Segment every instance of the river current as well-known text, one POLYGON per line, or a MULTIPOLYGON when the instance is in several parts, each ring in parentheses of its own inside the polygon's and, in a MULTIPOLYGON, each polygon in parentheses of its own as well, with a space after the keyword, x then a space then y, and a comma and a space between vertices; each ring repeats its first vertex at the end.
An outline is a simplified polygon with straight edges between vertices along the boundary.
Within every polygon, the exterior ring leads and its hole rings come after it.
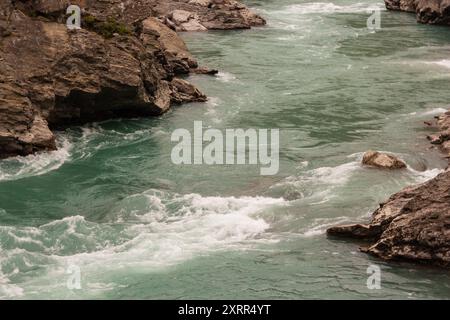
POLYGON ((415 15, 385 11, 383 1, 334 0, 330 3, 295 0, 250 0, 245 2, 269 20, 266 27, 240 31, 217 31, 182 34, 189 48, 201 64, 221 70, 217 77, 198 75, 188 78, 208 95, 210 101, 179 106, 159 118, 117 120, 71 128, 58 134, 59 151, 0 161, 0 298, 79 299, 96 298, 167 299, 250 298, 255 299, 350 298, 450 298, 450 276, 447 272, 403 263, 386 263, 360 252, 358 242, 328 239, 325 234, 326 227, 342 223, 367 221, 380 202, 408 185, 425 181, 440 173, 447 164, 436 151, 430 151, 423 122, 444 111, 450 100, 450 28, 416 24, 415 15), (229 128, 280 128, 280 170, 276 176, 261 176, 258 165, 174 165, 171 160, 171 133, 180 127, 192 131, 194 121, 202 121, 205 127, 222 130, 229 128), (406 161, 408 168, 393 173, 360 166, 361 156, 368 148, 391 152, 406 161), (367 268, 374 263, 381 269, 381 290, 367 288, 367 268), (368 30, 366 22, 373 7, 381 9, 380 30, 368 30), (69 288, 73 275, 79 272, 81 289, 69 288))

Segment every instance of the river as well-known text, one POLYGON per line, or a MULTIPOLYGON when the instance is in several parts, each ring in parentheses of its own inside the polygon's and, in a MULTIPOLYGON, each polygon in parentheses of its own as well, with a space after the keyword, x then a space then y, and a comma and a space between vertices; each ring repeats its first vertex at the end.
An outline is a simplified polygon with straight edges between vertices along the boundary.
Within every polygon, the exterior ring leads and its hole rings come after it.
POLYGON ((359 252, 360 243, 326 238, 326 227, 346 222, 367 221, 380 202, 408 185, 425 181, 437 175, 446 165, 437 152, 429 150, 424 121, 443 111, 450 101, 450 59, 450 29, 417 24, 413 14, 385 11, 383 1, 337 0, 330 2, 314 2, 298 0, 250 0, 245 2, 268 20, 267 27, 238 31, 216 31, 182 34, 189 48, 202 64, 221 70, 217 76, 196 75, 188 78, 208 95, 210 101, 179 106, 159 118, 117 120, 71 128, 58 134, 59 151, 0 161, 0 298, 77 299, 210 299, 393 298, 450 298, 450 275, 442 270, 401 263, 386 263, 359 252), (229 128, 280 128, 280 170, 275 176, 261 176, 258 165, 174 165, 171 160, 171 132, 182 127, 192 131, 194 121, 202 121, 205 127, 223 130, 229 128), (360 162, 363 152, 370 149, 392 152, 407 162, 409 169, 389 172, 362 167, 360 162), (367 268, 374 263, 381 269, 381 290, 367 288, 367 268), (381 30, 367 29, 368 7, 381 9, 381 30), (80 289, 67 287, 78 273, 80 289))

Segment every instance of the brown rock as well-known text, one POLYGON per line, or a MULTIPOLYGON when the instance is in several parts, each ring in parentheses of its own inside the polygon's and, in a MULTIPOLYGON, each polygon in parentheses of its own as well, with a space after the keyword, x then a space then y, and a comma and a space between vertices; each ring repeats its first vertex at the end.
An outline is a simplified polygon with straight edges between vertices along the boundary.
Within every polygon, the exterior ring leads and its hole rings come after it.
POLYGON ((394 10, 404 11, 409 12, 415 12, 416 8, 416 0, 385 0, 385 2, 387 9, 394 10))
MULTIPOLYGON (((367 247, 361 248, 361 250, 387 260, 405 260, 430 264, 450 268, 450 167, 447 170, 436 177, 418 186, 408 187, 392 196, 373 213, 371 222, 366 225, 357 224, 333 227, 327 230, 328 235, 372 240, 372 244, 367 247)), ((438 143, 447 156, 450 156, 450 139, 445 140, 450 126, 450 111, 438 117, 438 128, 441 132, 431 137, 432 142, 438 143)))
POLYGON ((70 125, 119 117, 149 116, 158 115, 168 110, 172 104, 196 101, 206 101, 206 96, 186 81, 176 77, 194 71, 207 73, 205 69, 199 69, 197 62, 189 52, 184 42, 168 25, 180 30, 233 29, 265 24, 265 20, 253 13, 245 6, 233 0, 137 0, 133 1, 117 0, 73 0, 69 3, 82 6, 82 30, 70 31, 65 27, 66 11, 69 1, 63 0, 49 0, 23 1, 1 0, 0 8, 0 158, 18 155, 26 155, 39 150, 55 150, 55 138, 49 128, 64 128, 70 125), (171 18, 176 21, 167 23, 171 18))
POLYGON ((207 101, 207 97, 194 86, 188 82, 178 78, 174 78, 171 83, 171 89, 172 94, 171 99, 173 103, 179 104, 189 102, 203 102, 207 101))
POLYGON ((344 225, 332 227, 327 230, 327 233, 330 235, 344 236, 357 238, 361 238, 365 239, 377 236, 380 232, 380 227, 376 226, 360 224, 351 224, 349 225, 344 225))
POLYGON ((436 24, 450 25, 450 0, 385 0, 386 8, 392 10, 397 10, 416 13, 417 21, 421 23, 436 24))
POLYGON ((211 69, 204 67, 198 67, 200 68, 190 69, 191 73, 198 74, 210 75, 214 75, 218 74, 219 71, 216 69, 211 69))
POLYGON ((388 169, 397 169, 406 168, 406 164, 401 160, 391 155, 385 153, 381 153, 376 151, 367 151, 363 157, 362 163, 365 165, 381 168, 388 169))
POLYGON ((387 260, 405 260, 430 264, 450 268, 450 171, 446 171, 435 178, 423 184, 413 187, 409 187, 392 196, 374 212, 371 223, 366 226, 354 225, 329 228, 328 233, 334 236, 338 236, 373 239, 375 243, 361 250, 387 260))

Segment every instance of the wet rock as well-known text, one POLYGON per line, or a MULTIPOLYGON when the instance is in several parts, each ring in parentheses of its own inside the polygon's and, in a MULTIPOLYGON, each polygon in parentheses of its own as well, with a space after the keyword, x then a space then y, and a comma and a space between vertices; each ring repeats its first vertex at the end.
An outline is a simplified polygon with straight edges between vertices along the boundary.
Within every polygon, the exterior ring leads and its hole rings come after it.
POLYGON ((388 154, 375 151, 368 151, 363 155, 362 164, 366 165, 386 169, 399 169, 406 168, 406 164, 401 160, 393 156, 388 154))
MULTIPOLYGON (((424 263, 449 268, 450 264, 450 167, 433 179, 419 185, 408 187, 392 196, 373 213, 371 222, 367 224, 357 224, 331 227, 326 232, 331 236, 365 239, 373 243, 368 246, 361 248, 362 251, 376 256, 386 260, 405 260, 413 262, 424 263)), ((438 145, 450 157, 450 140, 445 138, 450 127, 450 111, 436 117, 437 128, 440 132, 432 136, 431 141, 438 145)))
POLYGON ((203 102, 207 101, 207 97, 194 86, 188 82, 182 79, 176 78, 171 81, 171 99, 173 103, 179 104, 189 102, 203 102))
POLYGON ((348 225, 344 225, 332 227, 327 230, 327 233, 330 235, 344 236, 356 238, 361 238, 365 239, 374 237, 380 234, 380 226, 367 225, 361 224, 350 224, 348 225))
POLYGON ((437 145, 444 154, 448 157, 450 156, 450 111, 448 111, 443 114, 436 117, 436 126, 439 133, 432 134, 427 136, 427 137, 433 145, 437 145))
POLYGON ((198 74, 210 75, 214 75, 218 74, 219 71, 216 69, 211 69, 204 67, 198 67, 200 68, 191 69, 191 73, 198 74))
POLYGON ((386 8, 392 10, 397 10, 416 13, 417 21, 421 23, 450 25, 450 0, 385 0, 386 8))
POLYGON ((410 12, 415 12, 416 8, 416 0, 385 0, 385 4, 387 9, 394 10, 410 12))
POLYGON ((372 245, 362 248, 363 251, 386 260, 405 260, 435 265, 450 268, 450 172, 448 170, 433 179, 423 184, 407 188, 392 196, 373 213, 372 221, 367 225, 353 225, 332 227, 327 231, 329 235, 356 238, 364 238, 372 241, 372 245))

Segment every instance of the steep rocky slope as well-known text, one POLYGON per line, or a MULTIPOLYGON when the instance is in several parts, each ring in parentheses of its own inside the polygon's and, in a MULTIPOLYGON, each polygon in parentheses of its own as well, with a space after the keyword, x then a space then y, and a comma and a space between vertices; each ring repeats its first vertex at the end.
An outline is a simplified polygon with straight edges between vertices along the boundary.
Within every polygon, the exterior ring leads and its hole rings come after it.
POLYGON ((66 11, 70 1, 63 0, 0 0, 0 158, 18 155, 25 155, 44 150, 52 150, 56 148, 53 128, 63 128, 70 125, 119 117, 146 116, 158 115, 168 110, 171 104, 206 100, 205 95, 192 85, 178 77, 193 72, 209 72, 200 68, 183 41, 174 30, 196 30, 248 28, 266 23, 263 19, 238 2, 231 0, 128 0, 71 0, 69 4, 78 4, 82 9, 82 30, 69 30, 65 24, 67 18, 66 11))

